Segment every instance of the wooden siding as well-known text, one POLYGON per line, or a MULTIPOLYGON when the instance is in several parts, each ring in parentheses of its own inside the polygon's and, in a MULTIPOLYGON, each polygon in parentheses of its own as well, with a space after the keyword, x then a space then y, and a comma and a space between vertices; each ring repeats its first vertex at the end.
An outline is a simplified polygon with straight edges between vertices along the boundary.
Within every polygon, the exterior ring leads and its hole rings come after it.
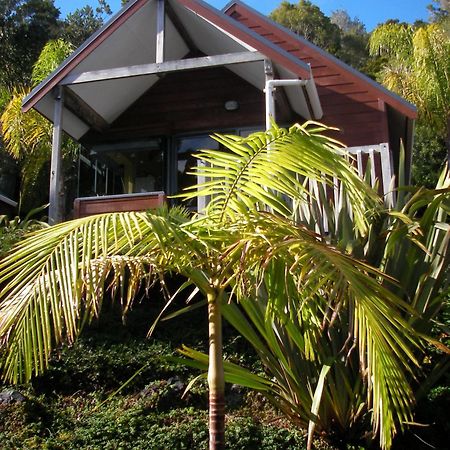
MULTIPOLYGON (((91 131, 82 138, 82 143, 88 147, 101 142, 113 142, 119 140, 135 139, 152 136, 170 135, 198 131, 216 131, 230 128, 252 126, 264 126, 265 114, 264 93, 248 83, 226 68, 210 69, 173 73, 163 77, 114 122, 109 129, 102 133, 91 131), (239 109, 235 111, 226 111, 223 104, 228 100, 236 100, 239 104, 239 109)), ((291 117, 281 116, 282 120, 292 119, 291 117)))
POLYGON ((350 146, 370 145, 376 143, 389 142, 389 134, 387 124, 387 113, 375 89, 362 80, 350 76, 325 55, 311 47, 304 45, 288 33, 284 32, 276 26, 272 26, 258 16, 251 14, 241 5, 235 4, 226 12, 233 18, 250 29, 274 43, 311 66, 324 114, 322 122, 341 130, 332 136, 350 146))

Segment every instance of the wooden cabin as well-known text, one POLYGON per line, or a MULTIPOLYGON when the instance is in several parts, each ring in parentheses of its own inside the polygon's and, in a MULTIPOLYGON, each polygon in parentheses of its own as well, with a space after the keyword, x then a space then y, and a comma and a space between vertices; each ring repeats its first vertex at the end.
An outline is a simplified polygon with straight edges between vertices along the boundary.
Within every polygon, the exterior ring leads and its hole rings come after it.
POLYGON ((301 37, 286 29, 239 1, 232 1, 221 11, 200 0, 130 0, 125 7, 86 42, 24 100, 23 110, 35 109, 54 123, 53 147, 50 192, 50 216, 52 223, 65 219, 62 204, 64 194, 60 153, 61 133, 65 132, 81 144, 89 153, 80 159, 80 190, 76 204, 78 215, 109 210, 146 209, 195 181, 186 172, 192 163, 192 153, 199 148, 217 148, 218 144, 208 136, 213 132, 229 132, 242 135, 268 127, 273 117, 280 126, 312 119, 340 128, 335 137, 349 146, 362 162, 361 154, 366 152, 372 157, 382 151, 375 166, 396 171, 400 141, 405 144, 407 160, 411 158, 413 127, 416 111, 414 106, 301 37))

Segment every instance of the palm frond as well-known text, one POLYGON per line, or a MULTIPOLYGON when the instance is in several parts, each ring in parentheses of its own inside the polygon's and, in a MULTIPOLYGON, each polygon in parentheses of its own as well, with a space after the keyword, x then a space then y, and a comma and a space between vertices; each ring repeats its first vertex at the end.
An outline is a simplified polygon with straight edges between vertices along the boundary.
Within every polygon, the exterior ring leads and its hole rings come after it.
POLYGON ((190 198, 200 196, 207 196, 211 198, 207 212, 209 216, 216 216, 221 220, 228 218, 232 219, 250 209, 263 210, 270 209, 284 217, 293 217, 293 202, 305 202, 305 194, 314 195, 302 181, 306 178, 325 184, 333 188, 336 181, 345 184, 347 194, 355 215, 355 223, 362 230, 367 229, 367 210, 362 208, 362 204, 374 209, 379 203, 379 199, 375 192, 362 181, 347 160, 352 158, 347 155, 341 144, 323 135, 330 129, 314 122, 308 122, 302 126, 296 125, 287 130, 275 126, 271 131, 252 134, 248 138, 226 135, 215 135, 214 138, 228 150, 226 151, 203 150, 197 156, 203 163, 194 170, 194 174, 209 180, 204 183, 191 187, 181 197, 190 198))
POLYGON ((8 347, 2 364, 4 378, 15 382, 26 379, 45 370, 52 349, 66 338, 70 343, 76 338, 84 322, 99 314, 105 287, 120 289, 124 298, 124 308, 128 307, 139 287, 146 279, 149 283, 156 277, 171 270, 184 274, 195 269, 195 254, 203 256, 208 249, 198 247, 199 240, 192 239, 192 234, 183 230, 181 218, 185 216, 175 209, 173 214, 164 211, 159 215, 140 213, 101 215, 64 223, 35 233, 18 244, 13 251, 0 262, 0 342, 8 347))

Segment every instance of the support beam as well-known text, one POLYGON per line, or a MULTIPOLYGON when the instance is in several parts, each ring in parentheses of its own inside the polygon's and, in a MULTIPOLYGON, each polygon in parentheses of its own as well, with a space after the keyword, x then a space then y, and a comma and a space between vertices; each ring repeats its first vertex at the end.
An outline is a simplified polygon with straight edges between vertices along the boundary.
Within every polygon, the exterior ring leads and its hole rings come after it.
POLYGON ((62 157, 61 153, 62 133, 63 112, 64 100, 62 86, 57 86, 55 90, 55 99, 52 149, 50 178, 49 201, 49 215, 48 219, 50 225, 56 224, 62 222, 63 218, 63 191, 62 168, 62 157))
POLYGON ((99 132, 104 132, 110 126, 106 120, 101 116, 92 108, 80 97, 72 90, 68 87, 65 87, 64 92, 64 106, 69 110, 81 120, 87 124, 91 128, 99 132))
POLYGON ((139 65, 115 68, 102 70, 71 74, 64 78, 61 84, 66 85, 72 85, 100 81, 112 80, 137 76, 156 75, 174 72, 208 68, 259 61, 263 61, 265 56, 258 52, 240 52, 211 56, 169 61, 161 63, 139 65))
POLYGON ((156 63, 161 63, 164 61, 165 41, 165 0, 157 0, 157 13, 156 36, 156 63))

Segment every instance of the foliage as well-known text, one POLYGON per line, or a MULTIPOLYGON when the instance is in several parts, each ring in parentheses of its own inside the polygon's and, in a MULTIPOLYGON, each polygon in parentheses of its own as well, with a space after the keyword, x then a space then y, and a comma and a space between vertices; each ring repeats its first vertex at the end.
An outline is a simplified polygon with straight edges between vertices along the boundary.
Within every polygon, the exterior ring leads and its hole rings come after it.
MULTIPOLYGON (((36 111, 31 111, 25 114, 21 108, 23 98, 30 93, 31 87, 17 86, 12 92, 12 96, 1 116, 2 131, 6 151, 21 163, 21 207, 27 211, 34 207, 28 200, 38 190, 40 175, 50 159, 52 138, 52 128, 51 123, 36 111)), ((73 50, 73 46, 62 40, 48 41, 44 47, 39 58, 35 63, 31 77, 34 83, 39 83, 65 59, 73 50)), ((70 159, 76 146, 66 138, 64 148, 64 155, 66 159, 70 159)), ((47 201, 44 197, 41 201, 47 201)), ((45 181, 48 182, 48 176, 45 181)))
MULTIPOLYGON (((159 313, 159 307, 144 300, 128 318, 125 327, 121 324, 120 311, 109 310, 103 311, 101 320, 88 329, 72 348, 64 347, 52 359, 49 370, 41 377, 34 379, 31 386, 20 386, 20 392, 27 398, 25 403, 0 406, 0 438, 2 450, 40 448, 62 449, 133 448, 138 450, 150 449, 207 448, 206 385, 201 385, 188 395, 181 397, 186 384, 195 374, 184 366, 175 365, 167 359, 173 352, 176 344, 183 341, 193 345, 202 344, 197 338, 205 339, 206 314, 198 310, 157 327, 151 341, 145 339, 149 321, 159 313), (114 398, 109 395, 134 372, 142 366, 148 367, 114 398), (187 331, 198 333, 188 338, 187 331)), ((227 449, 304 449, 304 433, 278 418, 278 413, 255 395, 243 393, 230 409, 228 416, 227 449)), ((333 450, 322 442, 316 441, 317 449, 333 450)), ((228 352, 236 352, 229 347, 228 352)))
POLYGON ((293 4, 287 1, 283 1, 270 15, 272 19, 296 33, 301 35, 311 42, 323 49, 331 53, 343 61, 360 70, 367 64, 368 58, 367 45, 368 39, 368 35, 363 24, 357 19, 351 19, 347 12, 343 10, 334 11, 330 18, 324 15, 318 6, 313 5, 309 0, 300 0, 297 4, 293 4))
POLYGON ((358 70, 367 71, 367 65, 369 61, 369 55, 367 50, 369 35, 366 30, 364 24, 357 18, 352 19, 345 10, 338 10, 333 12, 330 18, 331 22, 335 24, 339 27, 341 33, 340 46, 339 50, 336 52, 336 56, 340 59, 358 70))
MULTIPOLYGON (((411 391, 406 378, 416 360, 413 350, 418 348, 418 341, 407 321, 410 311, 406 303, 390 292, 384 284, 392 282, 381 272, 328 244, 325 239, 299 223, 296 209, 310 194, 303 177, 333 186, 338 179, 346 188, 345 199, 351 206, 355 234, 364 235, 370 230, 371 216, 382 206, 376 194, 358 176, 338 144, 324 136, 326 128, 313 122, 286 130, 276 128, 266 133, 257 133, 247 138, 216 135, 216 139, 227 147, 229 152, 203 151, 198 155, 207 165, 197 166, 196 174, 209 180, 205 184, 189 189, 183 197, 212 196, 205 215, 191 218, 178 209, 153 213, 120 213, 90 217, 58 225, 35 235, 22 243, 1 262, 0 282, 4 285, 2 292, 0 335, 6 345, 3 364, 4 377, 13 381, 30 377, 43 371, 53 348, 64 340, 73 342, 84 322, 98 315, 103 301, 104 286, 111 286, 122 294, 124 311, 128 310, 141 285, 150 285, 168 272, 185 276, 216 307, 226 300, 249 301, 251 305, 267 304, 262 319, 273 341, 272 323, 286 324, 295 319, 301 330, 291 329, 296 343, 303 343, 311 361, 316 361, 315 381, 303 379, 304 386, 310 386, 309 400, 314 400, 306 417, 298 410, 298 417, 322 426, 317 413, 321 403, 318 395, 313 393, 318 378, 327 386, 319 391, 333 389, 326 377, 317 378, 325 365, 331 365, 334 372, 342 365, 340 358, 330 361, 328 351, 319 344, 326 334, 336 333, 341 340, 343 354, 352 353, 356 359, 354 375, 365 388, 361 400, 371 407, 369 414, 374 434, 379 433, 382 447, 389 447, 398 424, 411 419, 411 391), (350 326, 350 334, 336 327, 342 317, 342 325, 350 326), (35 320, 35 310, 43 320, 35 320)), ((226 364, 226 371, 238 380, 243 375, 234 365, 226 364)), ((211 359, 218 355, 210 352, 211 359)), ((241 331, 252 330, 244 326, 241 331)))
POLYGON ((435 22, 443 22, 448 20, 450 12, 450 4, 449 0, 431 0, 435 3, 438 3, 438 5, 429 4, 428 8, 431 14, 431 20, 435 22))
POLYGON ((32 211, 23 219, 17 216, 11 219, 4 215, 0 215, 0 257, 7 253, 10 249, 26 235, 34 231, 47 227, 47 223, 36 219, 31 218, 33 215, 41 212, 43 208, 38 208, 32 211))
POLYGON ((271 12, 270 18, 304 37, 311 42, 331 53, 335 53, 340 48, 340 36, 338 26, 332 23, 328 17, 324 15, 322 11, 309 0, 299 0, 298 4, 293 4, 287 1, 283 1, 276 9, 271 12))
POLYGON ((424 125, 431 127, 442 137, 446 136, 448 118, 450 114, 450 90, 448 74, 450 70, 450 37, 438 22, 417 28, 408 25, 395 23, 389 23, 380 26, 373 31, 370 40, 370 51, 372 55, 380 54, 388 56, 388 62, 381 75, 381 81, 389 88, 418 106, 420 119, 424 125))
POLYGON ((0 48, 0 85, 5 86, 11 90, 15 86, 29 83, 32 67, 39 55, 47 40, 57 37, 59 11, 54 5, 52 0, 37 1, 33 0, 5 0, 0 3, 0 34, 2 38, 2 44, 0 48))
POLYGON ((105 0, 98 0, 98 5, 95 9, 88 5, 77 9, 72 13, 68 14, 63 24, 61 32, 61 36, 65 41, 69 42, 76 47, 78 47, 98 30, 103 25, 105 15, 110 15, 112 12, 105 0))
POLYGON ((420 186, 424 186, 428 188, 433 188, 436 184, 440 172, 444 163, 446 156, 445 142, 443 138, 436 134, 435 130, 426 125, 418 125, 416 128, 413 149, 412 168, 413 184, 420 186))
MULTIPOLYGON (((368 422, 372 406, 371 400, 367 396, 370 386, 365 385, 360 375, 362 357, 358 353, 352 334, 353 313, 343 305, 338 309, 328 307, 326 295, 314 301, 316 309, 313 313, 304 306, 305 312, 299 312, 294 308, 267 320, 267 311, 270 299, 276 297, 281 284, 286 284, 285 270, 272 262, 265 279, 258 286, 258 303, 249 297, 239 296, 241 309, 232 304, 224 307, 224 316, 249 342, 259 354, 267 373, 259 380, 252 374, 237 373, 233 368, 226 368, 226 375, 235 382, 258 389, 291 419, 306 428, 311 417, 312 405, 317 392, 319 375, 324 369, 329 367, 324 383, 321 404, 314 422, 317 427, 327 431, 334 439, 358 443, 368 422)), ((386 283, 385 287, 403 299, 414 311, 405 308, 404 318, 421 335, 428 336, 433 346, 449 351, 431 336, 447 332, 446 328, 437 326, 439 315, 448 300, 445 296, 448 285, 448 273, 450 229, 448 223, 450 208, 450 178, 444 170, 436 190, 399 191, 393 208, 382 212, 374 218, 367 233, 359 233, 351 220, 351 213, 345 205, 339 212, 331 202, 327 207, 328 238, 332 244, 344 249, 380 269, 400 283, 386 283)), ((410 376, 432 385, 450 364, 448 354, 439 358, 440 362, 424 375, 412 369, 410 376)), ((301 206, 300 216, 314 218, 326 198, 325 190, 318 184, 319 193, 301 206)), ((193 359, 201 360, 198 355, 187 349, 182 352, 193 359)), ((387 377, 395 376, 394 365, 388 363, 387 377)), ((297 296, 295 284, 288 292, 289 297, 297 296)), ((314 219, 309 224, 315 230, 318 224, 314 219)), ((396 345, 390 339, 385 345, 396 345)), ((422 384, 419 389, 428 389, 422 384)), ((395 308, 389 309, 391 315, 395 308)))

